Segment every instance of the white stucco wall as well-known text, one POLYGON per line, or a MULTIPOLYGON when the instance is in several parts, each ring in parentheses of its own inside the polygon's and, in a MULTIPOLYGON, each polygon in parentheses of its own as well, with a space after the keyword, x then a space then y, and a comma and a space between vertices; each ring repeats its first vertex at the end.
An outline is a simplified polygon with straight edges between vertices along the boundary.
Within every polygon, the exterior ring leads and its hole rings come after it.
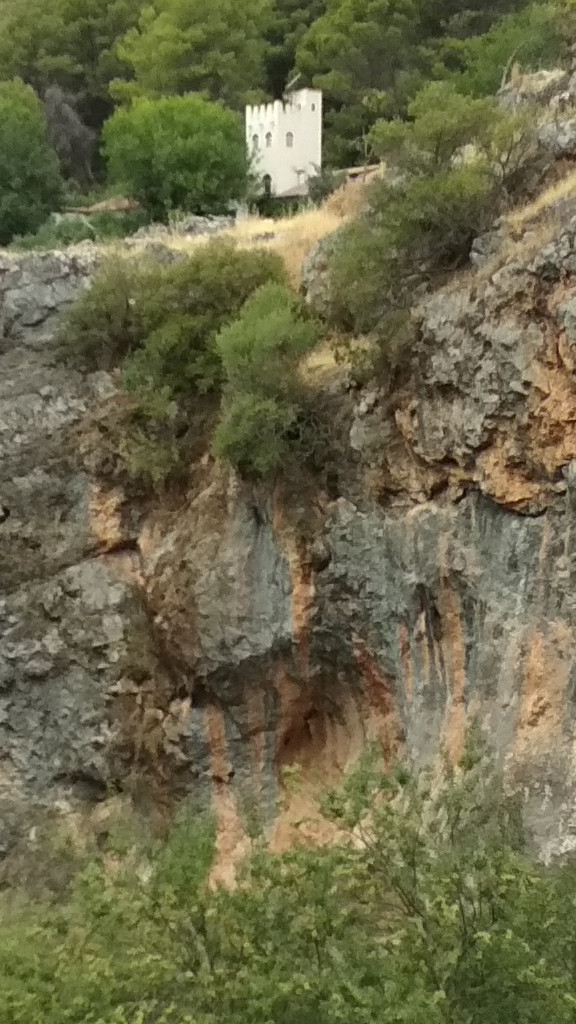
POLYGON ((299 185, 305 186, 307 179, 315 174, 322 163, 322 92, 311 89, 303 89, 291 93, 285 100, 246 108, 246 140, 249 152, 252 156, 254 167, 261 180, 266 174, 270 175, 272 194, 279 195, 298 189, 299 185), (255 137, 259 141, 256 149, 254 143, 255 137), (291 137, 293 145, 288 145, 291 137))

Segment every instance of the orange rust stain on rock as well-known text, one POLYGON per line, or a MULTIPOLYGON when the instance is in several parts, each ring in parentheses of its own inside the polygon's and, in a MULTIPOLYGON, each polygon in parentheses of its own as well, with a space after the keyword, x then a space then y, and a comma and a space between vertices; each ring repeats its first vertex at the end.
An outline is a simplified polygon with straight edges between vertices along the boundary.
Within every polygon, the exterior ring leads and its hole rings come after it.
POLYGON ((269 845, 272 852, 282 852, 299 844, 320 844, 332 841, 337 834, 335 826, 323 817, 319 809, 319 800, 329 787, 338 785, 358 758, 365 744, 369 710, 360 706, 348 690, 343 704, 339 704, 337 715, 315 704, 312 694, 304 687, 297 685, 285 671, 277 675, 276 687, 280 704, 277 749, 277 764, 280 798, 278 812, 269 836, 269 845), (287 767, 297 771, 297 783, 292 785, 284 774, 287 767))
POLYGON ((223 883, 232 884, 234 877, 235 867, 248 851, 249 845, 233 792, 229 784, 231 766, 228 755, 224 716, 221 711, 212 706, 205 710, 205 720, 211 757, 212 791, 212 806, 216 821, 217 836, 214 866, 211 873, 211 884, 223 883))
POLYGON ((299 670, 303 678, 307 678, 309 674, 310 622, 313 610, 316 593, 314 574, 303 540, 295 536, 293 528, 286 518, 286 513, 277 494, 274 504, 274 529, 288 563, 291 580, 292 637, 299 670))
POLYGON ((513 447, 510 438, 498 436, 493 442, 490 448, 480 454, 477 460, 477 473, 482 489, 503 506, 520 508, 529 502, 539 498, 543 492, 541 483, 530 479, 527 475, 525 467, 516 468, 513 464, 514 460, 513 447))
POLYGON ((251 748, 252 762, 251 781, 254 797, 260 793, 265 769, 265 735, 267 726, 265 708, 265 694, 262 686, 252 686, 248 685, 245 689, 243 719, 244 733, 251 748))
POLYGON ((397 755, 401 744, 402 731, 399 724, 393 681, 380 667, 374 657, 369 651, 364 641, 356 639, 354 651, 364 685, 367 702, 370 712, 368 717, 381 744, 384 758, 388 760, 397 755))
POLYGON ((276 732, 276 748, 275 763, 280 772, 285 767, 296 763, 301 765, 303 758, 309 759, 310 754, 309 745, 310 733, 308 720, 314 713, 314 701, 304 681, 298 682, 294 680, 283 665, 279 665, 276 673, 275 688, 279 705, 276 732))
POLYGON ((545 633, 535 627, 527 637, 527 655, 523 686, 521 690, 515 749, 517 754, 533 755, 536 749, 550 750, 555 740, 560 741, 567 711, 566 693, 570 677, 570 669, 574 652, 574 636, 565 623, 553 622, 547 628, 545 633))
POLYGON ((465 645, 462 628, 461 610, 458 597, 452 589, 445 585, 439 595, 438 608, 442 623, 442 634, 441 641, 446 669, 446 685, 450 688, 443 730, 442 745, 454 764, 462 754, 466 727, 466 712, 465 689, 466 679, 465 656, 465 645))
POLYGON ((211 759, 211 772, 213 780, 217 782, 228 782, 231 770, 231 765, 228 754, 224 715, 222 711, 212 705, 206 708, 204 714, 211 759))
POLYGON ((216 783, 213 789, 213 806, 216 817, 217 829, 217 836, 215 858, 209 881, 213 888, 219 885, 234 886, 237 868, 248 855, 250 851, 250 840, 245 832, 243 824, 237 808, 234 794, 230 787, 221 783, 216 783))
POLYGON ((90 525, 93 536, 99 547, 104 551, 109 550, 120 545, 125 538, 125 532, 123 528, 121 511, 124 500, 124 495, 121 489, 117 488, 107 490, 96 484, 92 484, 90 491, 89 508, 90 525))

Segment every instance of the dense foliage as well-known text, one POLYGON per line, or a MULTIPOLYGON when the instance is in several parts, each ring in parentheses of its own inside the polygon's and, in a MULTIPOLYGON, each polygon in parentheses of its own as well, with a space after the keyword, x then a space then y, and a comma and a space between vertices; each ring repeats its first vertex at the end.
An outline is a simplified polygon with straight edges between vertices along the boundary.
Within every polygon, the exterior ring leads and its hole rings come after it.
POLYGON ((319 340, 318 326, 307 314, 299 299, 285 286, 270 284, 261 287, 247 301, 237 318, 222 330, 216 339, 216 349, 221 360, 225 383, 221 418, 214 437, 214 449, 217 454, 225 457, 243 473, 253 472, 263 476, 278 469, 284 464, 298 436, 303 403, 302 386, 299 381, 298 364, 302 356, 309 352, 319 340))
POLYGON ((133 94, 158 95, 204 92, 214 100, 221 100, 239 109, 248 95, 264 88, 264 59, 266 48, 264 31, 272 15, 271 0, 175 0, 158 0, 154 7, 144 6, 138 25, 128 33, 118 46, 118 52, 132 73, 126 85, 116 84, 117 95, 133 94))
POLYGON ((3 926, 0 947, 0 999, 6 1019, 15 1024, 348 1024, 499 1024, 510 1022, 567 1024, 575 1019, 576 975, 574 964, 576 884, 572 865, 544 870, 525 857, 517 803, 507 796, 485 762, 470 748, 457 770, 446 768, 442 781, 400 770, 384 773, 369 758, 342 791, 326 798, 325 813, 339 828, 329 848, 296 850, 276 859, 266 854, 254 828, 253 852, 234 891, 207 888, 214 838, 210 823, 188 813, 181 816, 167 845, 131 842, 125 826, 111 829, 106 849, 84 866, 69 890, 53 902, 3 898, 3 926))
MULTIPOLYGON (((408 102, 427 79, 452 77, 462 90, 485 95, 495 91, 515 56, 525 68, 559 60, 575 32, 573 0, 547 0, 541 3, 505 0, 490 4, 483 0, 352 0, 241 0, 156 0, 155 4, 133 0, 0 0, 0 80, 19 76, 43 97, 56 88, 67 105, 67 111, 60 102, 60 139, 77 115, 73 133, 77 142, 82 138, 82 126, 99 131, 116 102, 139 96, 158 97, 197 92, 240 111, 246 99, 280 96, 289 79, 299 74, 298 84, 319 86, 325 92, 327 157, 330 162, 342 167, 370 154, 366 135, 377 117, 404 114, 408 102)), ((96 148, 92 154, 95 170, 99 169, 96 148)), ((71 173, 84 173, 73 162, 71 173)))
POLYGON ((104 150, 108 163, 110 180, 122 186, 158 219, 166 220, 171 210, 184 210, 197 213, 226 211, 232 201, 239 200, 246 194, 248 168, 243 126, 239 117, 231 111, 194 95, 153 100, 146 98, 137 99, 128 107, 118 109, 104 126, 104 150))
POLYGON ((181 463, 191 459, 189 431, 205 430, 210 421, 209 411, 201 405, 202 396, 212 397, 217 406, 221 389, 228 376, 216 337, 240 312, 247 299, 262 286, 272 282, 284 287, 286 273, 280 256, 262 249, 242 250, 219 239, 198 247, 192 254, 165 265, 143 258, 113 258, 105 263, 87 291, 71 309, 57 339, 66 357, 86 369, 122 367, 122 383, 133 400, 133 414, 121 447, 131 475, 158 486, 181 463), (200 423, 193 418, 198 409, 203 409, 200 423))
POLYGON ((529 193, 539 181, 546 165, 535 144, 531 114, 505 112, 490 98, 476 99, 460 94, 451 82, 432 82, 418 92, 407 108, 411 120, 377 121, 369 135, 375 151, 384 158, 391 173, 372 187, 367 212, 341 233, 331 262, 332 317, 337 325, 352 332, 373 332, 381 339, 384 351, 393 361, 401 355, 401 344, 409 337, 401 325, 419 291, 466 263, 473 239, 491 226, 496 216, 511 201, 529 193))
MULTIPOLYGON (((106 163, 102 155, 102 128, 113 184, 141 198, 152 216, 164 215, 169 204, 216 212, 229 195, 239 195, 245 157, 239 151, 241 132, 233 140, 232 111, 240 115, 245 102, 281 96, 288 82, 319 87, 324 91, 325 165, 338 168, 376 157, 372 128, 380 118, 409 117, 409 104, 427 81, 451 81, 459 92, 479 97, 493 94, 516 62, 528 70, 563 60, 576 34, 575 0, 501 0, 490 5, 484 0, 359 0, 181 0, 63 0, 0 0, 0 82, 19 78, 32 87, 45 106, 49 142, 58 157, 62 174, 85 189, 106 180, 106 163), (192 117, 191 105, 204 101, 221 103, 231 112, 197 111, 192 117), (198 151, 210 153, 210 167, 200 182, 198 151), (172 183, 162 191, 158 182, 166 174, 172 183), (183 163, 191 166, 189 180, 184 180, 183 163)), ((41 163, 32 173, 42 174, 41 163)))
POLYGON ((41 104, 30 87, 17 79, 12 82, 0 82, 0 244, 7 244, 15 234, 33 231, 40 226, 48 214, 59 202, 62 186, 57 160, 48 143, 45 119, 41 104))

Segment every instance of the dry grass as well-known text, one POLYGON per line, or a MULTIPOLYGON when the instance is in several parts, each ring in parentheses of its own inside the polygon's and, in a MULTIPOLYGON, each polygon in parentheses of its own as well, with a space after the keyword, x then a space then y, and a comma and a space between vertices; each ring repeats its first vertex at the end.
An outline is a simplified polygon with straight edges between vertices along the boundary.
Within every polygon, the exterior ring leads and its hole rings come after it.
MULTIPOLYGON (((367 186, 381 170, 346 183, 334 192, 320 208, 310 208, 281 219, 265 219, 254 216, 237 223, 234 228, 220 236, 234 239, 239 245, 244 247, 263 246, 279 252, 283 259, 293 286, 299 287, 301 280, 302 265, 310 252, 321 239, 337 229, 359 214, 365 208, 367 186)), ((198 245, 206 242, 210 236, 202 236, 196 240, 173 236, 169 242, 173 248, 188 252, 198 245)))
MULTIPOLYGON (((223 233, 218 237, 228 237, 234 239, 238 245, 245 247, 262 246, 279 252, 284 261, 292 284, 296 287, 300 286, 302 266, 306 257, 319 240, 338 228, 348 219, 324 207, 306 210, 292 216, 276 220, 254 217, 240 222, 228 232, 223 233)), ((188 239, 175 236, 170 239, 171 247, 183 251, 190 252, 200 244, 205 244, 210 236, 202 236, 197 239, 188 239)))
POLYGON ((348 219, 358 216, 366 207, 366 200, 367 188, 372 181, 384 175, 384 167, 382 163, 378 168, 372 169, 363 176, 346 182, 331 195, 327 199, 323 207, 327 211, 343 219, 348 219))
POLYGON ((548 187, 532 202, 521 208, 513 210, 506 218, 505 222, 513 233, 523 231, 533 222, 546 219, 548 214, 553 213, 554 206, 562 201, 573 198, 576 203, 576 170, 572 169, 565 176, 548 187))
POLYGON ((526 262, 541 249, 560 234, 568 216, 566 205, 573 199, 576 208, 576 170, 570 165, 565 174, 547 187, 530 203, 514 209, 502 219, 502 225, 508 237, 498 255, 482 268, 481 276, 485 277, 510 260, 526 262))

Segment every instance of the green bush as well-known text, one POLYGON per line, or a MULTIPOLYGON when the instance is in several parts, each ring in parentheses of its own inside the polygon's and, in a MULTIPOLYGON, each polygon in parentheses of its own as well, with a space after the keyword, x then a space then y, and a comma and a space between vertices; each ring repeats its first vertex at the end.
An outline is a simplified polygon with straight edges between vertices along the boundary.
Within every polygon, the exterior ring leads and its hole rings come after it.
POLYGON ((317 169, 317 173, 308 180, 308 194, 310 201, 316 205, 320 205, 323 202, 341 186, 346 182, 347 178, 346 172, 327 167, 328 168, 317 169))
POLYGON ((223 240, 215 240, 200 247, 188 258, 170 265, 157 275, 153 292, 142 298, 142 311, 146 334, 142 347, 125 362, 123 371, 124 381, 129 392, 147 401, 151 392, 163 391, 170 398, 184 403, 199 392, 209 391, 221 382, 220 358, 214 343, 217 334, 223 326, 234 318, 250 295, 260 286, 269 281, 283 282, 285 278, 284 267, 279 255, 262 249, 242 250, 223 240))
POLYGON ((223 376, 221 356, 215 343, 218 332, 233 320, 251 294, 267 282, 276 282, 284 296, 285 267, 279 255, 264 249, 242 250, 219 238, 197 248, 192 255, 166 265, 143 258, 112 258, 103 266, 82 298, 73 306, 61 328, 58 339, 65 358, 85 369, 110 369, 120 365, 122 381, 133 402, 117 451, 131 478, 156 488, 188 458, 194 433, 202 435, 206 424, 212 425, 210 405, 199 402, 203 395, 217 403, 223 376))
POLYGON ((410 179, 396 186, 380 182, 372 188, 369 212, 342 232, 333 256, 330 274, 330 316, 338 326, 353 333, 374 333, 388 345, 393 343, 397 328, 399 311, 408 309, 422 285, 463 265, 467 260, 473 239, 489 227, 494 217, 495 200, 493 182, 483 166, 466 165, 449 171, 410 179))
POLYGON ((206 885, 216 846, 213 822, 189 811, 179 816, 165 845, 152 841, 108 846, 85 867, 58 903, 35 903, 25 894, 1 894, 0 1001, 5 1020, 11 1024, 345 1024, 532 1024, 573 1022, 576 993, 574 962, 576 885, 573 863, 543 868, 524 855, 519 801, 510 798, 486 757, 469 743, 460 764, 435 774, 387 768, 369 752, 340 791, 325 794, 326 825, 338 826, 331 844, 309 849, 301 845, 280 857, 267 854, 257 839, 234 890, 206 885))
POLYGON ((143 344, 146 336, 146 321, 144 309, 163 270, 147 260, 115 256, 108 259, 96 274, 90 286, 69 311, 58 333, 57 340, 66 359, 86 370, 110 369, 118 364, 129 352, 143 344))
POLYGON ((287 288, 277 284, 269 284, 261 287, 248 299, 237 319, 224 328, 216 338, 215 346, 221 361, 224 378, 224 390, 221 419, 216 429, 213 445, 216 454, 226 458, 241 472, 265 475, 279 469, 290 450, 291 441, 298 436, 297 424, 302 411, 302 388, 299 382, 298 363, 302 356, 313 348, 319 339, 318 325, 310 318, 299 299, 287 288))
POLYGON ((17 235, 36 231, 51 211, 59 208, 62 192, 62 186, 57 157, 48 144, 45 118, 41 103, 30 87, 17 79, 9 82, 0 82, 0 244, 6 245, 17 235))
POLYGON ((165 265, 146 257, 110 257, 96 274, 90 287, 69 312, 59 333, 59 339, 70 360, 90 369, 106 369, 119 364, 133 353, 135 358, 124 363, 124 372, 132 392, 144 394, 148 389, 147 381, 157 390, 167 385, 174 394, 187 393, 193 380, 195 387, 200 377, 190 366, 196 360, 205 358, 209 364, 208 375, 212 374, 215 363, 211 348, 213 338, 225 322, 236 314, 252 291, 268 280, 283 281, 285 274, 282 261, 276 254, 262 250, 239 250, 231 243, 218 239, 198 247, 192 255, 165 265))
POLYGON ((494 96, 515 61, 526 70, 557 66, 565 55, 574 34, 574 7, 561 1, 534 3, 500 19, 484 34, 467 38, 451 38, 439 44, 434 69, 438 76, 448 76, 461 92, 475 96, 494 96))
POLYGON ((58 220, 47 220, 35 233, 17 236, 12 241, 11 248, 15 250, 42 250, 59 249, 88 240, 99 242, 115 239, 122 239, 132 234, 147 223, 148 219, 144 211, 121 214, 102 212, 86 216, 80 215, 76 216, 68 215, 58 220))
POLYGON ((387 354, 401 358, 400 338, 409 344, 410 332, 398 329, 399 315, 406 316, 415 296, 425 288, 466 263, 473 239, 490 227, 498 214, 512 199, 527 193, 541 177, 545 167, 535 146, 532 116, 524 113, 508 114, 491 99, 476 99, 459 94, 452 83, 435 82, 422 89, 409 105, 410 122, 380 121, 372 129, 371 144, 390 170, 392 176, 371 186, 369 211, 341 233, 333 255, 330 275, 331 311, 335 323, 348 331, 377 334, 387 354))
POLYGON ((374 151, 389 166, 410 174, 429 173, 448 167, 459 149, 471 144, 483 147, 490 136, 492 125, 499 116, 506 117, 499 109, 493 99, 475 99, 459 94, 450 82, 431 82, 419 91, 408 106, 409 120, 378 120, 370 132, 370 143, 374 151))
POLYGON ((103 130, 104 149, 111 181, 121 183, 133 197, 142 203, 154 218, 166 221, 171 211, 175 209, 197 213, 212 213, 225 212, 232 202, 244 198, 248 185, 248 165, 243 126, 239 117, 234 113, 197 95, 186 95, 153 100, 145 98, 135 100, 130 107, 118 109, 106 123, 103 130))
POLYGON ((48 220, 34 233, 16 236, 11 243, 11 248, 15 250, 41 250, 58 249, 87 240, 96 240, 96 231, 84 216, 62 218, 60 221, 48 220))

